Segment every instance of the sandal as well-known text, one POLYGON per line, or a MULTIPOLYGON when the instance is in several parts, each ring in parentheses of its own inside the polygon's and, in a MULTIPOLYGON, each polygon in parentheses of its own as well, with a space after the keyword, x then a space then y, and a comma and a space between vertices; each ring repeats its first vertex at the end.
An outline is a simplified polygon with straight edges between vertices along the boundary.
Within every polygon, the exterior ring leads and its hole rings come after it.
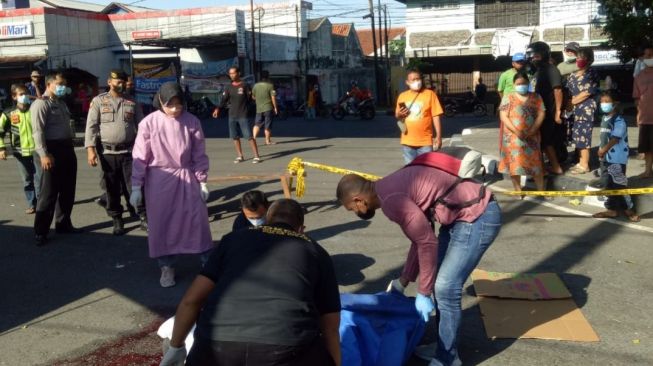
POLYGON ((235 164, 236 162, 236 164, 244 161, 244 158, 241 156, 237 157, 234 161, 235 164))
POLYGON ((253 164, 257 164, 261 162, 260 158, 258 157, 254 157, 256 158, 253 158, 252 162, 253 164))
POLYGON ((599 212, 592 215, 593 218, 616 218, 617 216, 619 214, 613 211, 601 211, 603 212, 599 212))
POLYGON ((34 214, 35 212, 35 208, 29 208, 25 210, 25 214, 34 214))
POLYGON ((624 213, 630 222, 640 222, 640 218, 634 211, 630 210, 625 210, 624 213))
POLYGON ((581 174, 585 174, 590 172, 590 170, 581 166, 577 164, 577 165, 574 166, 569 170, 571 174, 577 175, 581 174))

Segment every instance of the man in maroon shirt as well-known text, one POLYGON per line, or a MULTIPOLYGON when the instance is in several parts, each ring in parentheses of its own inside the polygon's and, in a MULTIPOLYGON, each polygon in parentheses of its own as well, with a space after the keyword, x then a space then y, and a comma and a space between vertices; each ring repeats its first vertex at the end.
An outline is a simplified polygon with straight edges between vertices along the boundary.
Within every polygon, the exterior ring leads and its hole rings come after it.
POLYGON ((348 211, 352 211, 362 219, 371 219, 379 207, 391 221, 397 223, 412 243, 400 279, 392 281, 392 289, 402 292, 409 282, 416 282, 419 276, 415 308, 427 322, 436 305, 439 312, 439 334, 436 353, 429 366, 450 365, 461 365, 457 350, 457 335, 461 320, 461 298, 463 284, 498 234, 501 226, 501 211, 490 190, 481 190, 480 183, 465 181, 458 184, 446 197, 442 197, 450 187, 458 182, 457 177, 435 168, 424 166, 407 166, 379 181, 373 182, 354 174, 343 176, 337 187, 337 199, 348 211), (479 202, 466 207, 459 207, 464 203, 478 198, 480 194, 484 195, 479 202), (433 222, 440 223, 439 236, 434 235, 433 222), (444 199, 447 203, 436 203, 439 199, 444 199), (434 294, 436 303, 431 299, 434 294))

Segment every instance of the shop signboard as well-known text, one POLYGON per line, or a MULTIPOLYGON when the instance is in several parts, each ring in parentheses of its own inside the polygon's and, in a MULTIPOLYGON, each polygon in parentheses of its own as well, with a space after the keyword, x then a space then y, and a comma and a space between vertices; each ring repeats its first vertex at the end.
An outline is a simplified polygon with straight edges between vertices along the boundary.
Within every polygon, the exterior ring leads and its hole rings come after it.
POLYGON ((22 22, 0 23, 0 39, 11 39, 30 38, 34 37, 33 29, 33 25, 32 21, 24 21, 22 22))

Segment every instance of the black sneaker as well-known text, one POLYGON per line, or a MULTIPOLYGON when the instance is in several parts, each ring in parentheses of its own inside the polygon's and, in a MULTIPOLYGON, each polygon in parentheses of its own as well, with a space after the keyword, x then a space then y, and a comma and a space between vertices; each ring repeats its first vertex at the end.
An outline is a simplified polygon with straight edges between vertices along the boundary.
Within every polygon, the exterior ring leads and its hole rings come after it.
POLYGON ((125 234, 124 225, 123 219, 120 217, 114 217, 113 220, 113 235, 118 236, 123 235, 125 234))
POLYGON ((103 195, 99 197, 93 201, 101 207, 104 208, 106 208, 107 204, 106 196, 104 195, 103 195))
POLYGON ((45 245, 47 242, 47 237, 46 235, 42 235, 36 234, 35 237, 35 243, 37 247, 41 247, 45 245))

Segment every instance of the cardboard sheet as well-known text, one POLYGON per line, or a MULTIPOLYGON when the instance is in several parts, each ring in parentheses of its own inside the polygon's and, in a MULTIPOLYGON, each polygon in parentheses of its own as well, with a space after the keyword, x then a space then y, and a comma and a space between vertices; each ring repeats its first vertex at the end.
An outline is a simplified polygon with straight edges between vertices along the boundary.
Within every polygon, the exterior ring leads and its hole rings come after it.
POLYGON ((475 290, 478 297, 483 320, 488 338, 530 338, 592 342, 599 341, 598 335, 594 331, 572 298, 570 293, 558 275, 553 273, 532 273, 528 274, 492 272, 476 269, 471 273, 475 290))
POLYGON ((542 301, 503 299, 487 297, 481 297, 479 303, 483 320, 488 338, 528 338, 575 341, 596 342, 600 339, 572 299, 550 300, 542 301))
POLYGON ((472 273, 472 277, 474 284, 474 288, 477 296, 487 296, 504 298, 537 300, 542 299, 557 299, 570 298, 571 295, 566 287, 557 274, 553 273, 512 273, 492 272, 476 269, 472 273))

